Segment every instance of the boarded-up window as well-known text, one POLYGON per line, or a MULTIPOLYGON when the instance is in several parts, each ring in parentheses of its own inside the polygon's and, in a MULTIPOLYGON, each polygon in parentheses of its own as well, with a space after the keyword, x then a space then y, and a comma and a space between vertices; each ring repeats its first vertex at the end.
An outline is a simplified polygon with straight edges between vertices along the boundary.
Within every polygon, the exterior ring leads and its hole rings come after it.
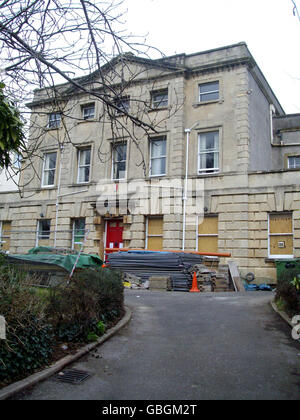
POLYGON ((269 214, 269 257, 293 257, 293 230, 292 213, 275 213, 273 214, 269 214))
POLYGON ((213 215, 211 216, 206 216, 203 218, 199 218, 198 226, 197 239, 198 245, 197 247, 199 252, 215 253, 218 252, 218 215, 213 215))
POLYGON ((7 252, 9 251, 10 247, 10 240, 11 222, 9 221, 2 221, 4 222, 0 222, 0 228, 1 250, 7 252))
POLYGON ((151 217, 147 219, 147 244, 146 248, 150 250, 162 250, 163 248, 163 218, 161 217, 151 217))

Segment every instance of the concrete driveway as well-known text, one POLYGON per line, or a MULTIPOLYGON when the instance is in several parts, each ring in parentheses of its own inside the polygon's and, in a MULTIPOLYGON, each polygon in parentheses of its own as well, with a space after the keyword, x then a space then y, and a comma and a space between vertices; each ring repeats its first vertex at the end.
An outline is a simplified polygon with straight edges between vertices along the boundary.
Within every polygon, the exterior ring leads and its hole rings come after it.
POLYGON ((22 399, 61 400, 198 400, 237 399, 241 400, 258 399, 283 399, 300 400, 300 344, 292 339, 290 327, 275 314, 269 304, 272 294, 268 292, 252 292, 241 294, 228 293, 220 294, 196 294, 175 292, 135 291, 129 289, 126 293, 126 303, 133 311, 132 321, 122 331, 98 348, 94 357, 90 354, 77 361, 72 367, 86 370, 92 373, 91 377, 80 385, 61 384, 51 378, 16 398, 22 399))

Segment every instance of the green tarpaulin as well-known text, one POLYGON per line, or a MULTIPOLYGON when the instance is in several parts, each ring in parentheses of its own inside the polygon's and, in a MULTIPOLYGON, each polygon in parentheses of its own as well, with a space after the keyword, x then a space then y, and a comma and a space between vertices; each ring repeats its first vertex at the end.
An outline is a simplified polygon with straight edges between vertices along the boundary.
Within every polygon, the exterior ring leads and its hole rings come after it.
MULTIPOLYGON (((69 254, 65 255, 61 254, 54 254, 55 250, 53 248, 41 247, 31 249, 27 254, 21 254, 9 255, 9 259, 11 262, 15 261, 19 263, 30 264, 46 264, 54 266, 58 266, 70 272, 71 272, 75 263, 77 258, 77 254, 69 254)), ((90 254, 80 254, 80 256, 77 263, 76 268, 86 268, 101 267, 103 263, 99 256, 90 254)))

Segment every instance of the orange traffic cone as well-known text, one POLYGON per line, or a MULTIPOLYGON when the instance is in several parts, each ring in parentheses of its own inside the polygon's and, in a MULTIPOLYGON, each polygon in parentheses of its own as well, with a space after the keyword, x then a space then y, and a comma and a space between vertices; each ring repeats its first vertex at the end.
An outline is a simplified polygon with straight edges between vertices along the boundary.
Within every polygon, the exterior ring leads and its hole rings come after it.
POLYGON ((197 280, 196 272, 195 271, 193 276, 192 289, 191 287, 190 292, 194 292, 199 293, 200 291, 198 287, 197 280))

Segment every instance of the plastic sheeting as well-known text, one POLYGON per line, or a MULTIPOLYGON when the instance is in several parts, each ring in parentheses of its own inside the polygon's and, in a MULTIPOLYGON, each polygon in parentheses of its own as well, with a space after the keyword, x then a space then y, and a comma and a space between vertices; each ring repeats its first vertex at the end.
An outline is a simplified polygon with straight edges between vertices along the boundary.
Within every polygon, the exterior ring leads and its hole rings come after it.
MULTIPOLYGON (((50 253, 45 253, 46 249, 41 250, 33 248, 28 254, 22 254, 8 255, 7 257, 9 262, 18 264, 27 265, 47 265, 50 267, 60 267, 71 273, 72 270, 77 258, 76 254, 69 255, 65 255, 50 253)), ((85 268, 101 267, 103 263, 101 259, 96 255, 84 254, 80 254, 76 267, 80 269, 85 268)))

